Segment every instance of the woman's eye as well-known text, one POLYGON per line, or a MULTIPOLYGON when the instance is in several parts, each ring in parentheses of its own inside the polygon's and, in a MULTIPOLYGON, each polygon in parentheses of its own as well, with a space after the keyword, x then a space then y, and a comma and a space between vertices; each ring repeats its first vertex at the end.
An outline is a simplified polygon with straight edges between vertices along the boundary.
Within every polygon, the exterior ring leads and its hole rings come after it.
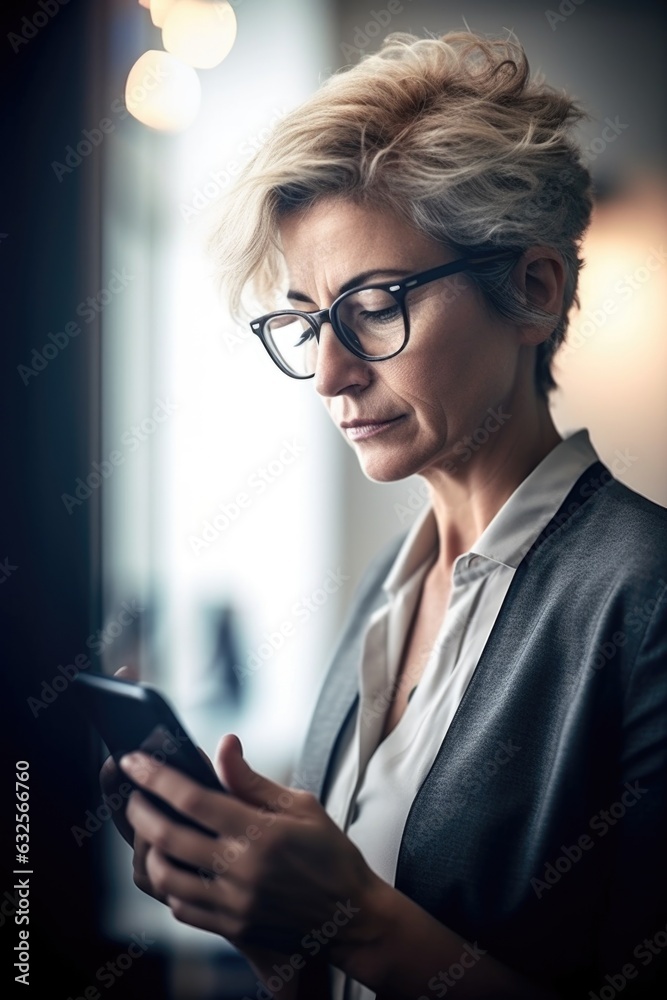
POLYGON ((365 311, 360 314, 360 319, 365 322, 370 322, 379 323, 393 321, 398 314, 398 306, 393 306, 387 308, 375 311, 365 311))

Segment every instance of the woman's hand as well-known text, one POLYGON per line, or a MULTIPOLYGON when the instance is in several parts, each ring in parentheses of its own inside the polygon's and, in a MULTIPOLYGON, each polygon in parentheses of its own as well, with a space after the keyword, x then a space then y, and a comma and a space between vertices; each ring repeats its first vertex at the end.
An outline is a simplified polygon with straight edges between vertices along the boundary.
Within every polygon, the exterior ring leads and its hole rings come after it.
POLYGON ((232 795, 208 790, 166 765, 152 760, 148 754, 136 753, 123 758, 121 766, 136 784, 167 800, 175 808, 212 831, 210 836, 168 819, 139 792, 131 794, 126 815, 137 837, 150 845, 145 856, 145 870, 153 892, 164 898, 178 920, 224 936, 248 956, 264 977, 273 973, 266 959, 275 959, 285 982, 319 955, 321 959, 340 943, 348 947, 363 936, 362 915, 366 898, 378 880, 354 845, 331 820, 314 795, 275 783, 252 770, 243 759, 241 744, 234 735, 222 740, 216 761, 219 776, 232 795), (195 869, 188 872, 174 864, 174 859, 195 869))
POLYGON ((165 799, 168 803, 212 832, 208 835, 167 818, 137 790, 130 796, 126 814, 135 838, 135 882, 168 905, 178 920, 224 936, 244 954, 268 989, 286 1000, 307 1000, 328 997, 328 964, 335 965, 388 1000, 418 995, 429 978, 466 956, 466 980, 459 984, 461 999, 500 996, 522 1000, 550 1000, 555 994, 514 972, 443 924, 372 872, 355 846, 330 819, 314 795, 278 784, 254 772, 243 759, 241 745, 234 735, 222 740, 215 769, 231 794, 209 790, 143 752, 122 759, 121 766, 137 785, 165 799), (187 871, 174 862, 191 866, 187 871))
MULTIPOLYGON (((146 857, 150 845, 141 836, 136 834, 126 817, 125 809, 115 809, 112 814, 114 823, 123 838, 133 849, 133 876, 135 884, 143 891, 162 902, 166 901, 164 897, 155 890, 150 881, 146 868, 146 857)), ((100 771, 99 778, 100 784, 103 794, 107 796, 118 795, 120 787, 127 783, 127 777, 118 767, 113 757, 109 755, 104 762, 100 771)), ((138 673, 136 669, 128 665, 120 667, 113 675, 119 679, 134 681, 138 680, 138 673)))

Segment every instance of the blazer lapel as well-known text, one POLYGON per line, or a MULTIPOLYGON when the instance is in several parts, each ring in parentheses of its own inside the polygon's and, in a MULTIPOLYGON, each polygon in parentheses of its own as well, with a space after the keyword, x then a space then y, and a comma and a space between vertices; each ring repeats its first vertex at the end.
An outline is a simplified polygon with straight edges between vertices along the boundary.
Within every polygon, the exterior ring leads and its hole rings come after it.
POLYGON ((292 786, 313 792, 322 800, 325 792, 333 755, 348 718, 357 706, 359 694, 360 664, 369 618, 386 600, 386 594, 380 585, 395 557, 399 545, 392 543, 389 559, 385 558, 363 590, 353 608, 339 644, 333 655, 310 725, 302 752, 290 782, 292 786))

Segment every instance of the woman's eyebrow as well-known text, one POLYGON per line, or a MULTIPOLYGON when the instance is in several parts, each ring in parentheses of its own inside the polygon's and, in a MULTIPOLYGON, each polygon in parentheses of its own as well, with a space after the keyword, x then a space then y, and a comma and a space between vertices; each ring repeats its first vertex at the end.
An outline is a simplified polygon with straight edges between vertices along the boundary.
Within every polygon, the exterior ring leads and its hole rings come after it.
MULTIPOLYGON (((390 275, 403 276, 413 273, 409 270, 388 268, 386 269, 375 269, 363 272, 351 278, 339 288, 337 295, 340 295, 349 290, 363 284, 373 277, 381 275, 386 276, 390 275)), ((289 289, 287 293, 288 298, 303 302, 315 304, 311 298, 305 294, 296 290, 289 289)))

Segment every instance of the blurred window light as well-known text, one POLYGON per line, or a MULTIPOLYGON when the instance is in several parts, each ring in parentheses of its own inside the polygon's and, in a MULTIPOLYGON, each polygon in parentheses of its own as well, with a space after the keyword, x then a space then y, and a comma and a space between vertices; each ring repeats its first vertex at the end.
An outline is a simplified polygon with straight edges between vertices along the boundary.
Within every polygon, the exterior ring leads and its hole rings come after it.
MULTIPOLYGON (((232 324, 215 289, 204 247, 222 194, 286 113, 316 88, 322 65, 331 64, 331 30, 322 10, 303 0, 255 0, 238 6, 240 58, 206 75, 200 111, 186 133, 162 136, 154 119, 144 129, 129 118, 106 153, 103 258, 135 276, 128 289, 105 309, 103 323, 103 430, 105 454, 164 399, 171 415, 133 451, 105 485, 103 512, 103 581, 105 618, 112 622, 123 600, 134 597, 142 608, 135 631, 110 646, 105 668, 110 671, 130 660, 171 698, 186 727, 210 755, 223 732, 238 732, 254 768, 284 782, 302 740, 352 582, 338 538, 339 439, 312 387, 295 385, 275 369, 248 328, 232 324), (262 75, 252 72, 252 59, 260 42, 264 52, 262 75)), ((168 911, 136 896, 123 845, 114 843, 115 859, 109 890, 108 928, 114 934, 128 931, 128 914, 155 929, 158 940, 220 951, 221 943, 173 921, 168 911)), ((123 80, 136 51, 153 44, 154 29, 137 5, 137 34, 128 45, 126 32, 118 30, 117 74, 123 80)), ((153 51, 136 63, 133 75, 157 70, 147 57, 172 60, 196 78, 197 72, 170 53, 153 51)))

